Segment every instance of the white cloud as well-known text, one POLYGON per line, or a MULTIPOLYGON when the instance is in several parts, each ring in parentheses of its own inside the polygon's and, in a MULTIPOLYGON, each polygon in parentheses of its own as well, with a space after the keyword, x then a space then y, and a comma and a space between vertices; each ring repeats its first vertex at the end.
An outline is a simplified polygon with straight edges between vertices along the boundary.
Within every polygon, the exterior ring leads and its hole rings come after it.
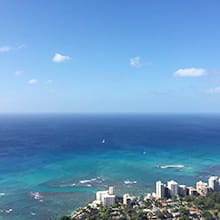
POLYGON ((129 61, 130 66, 138 68, 142 66, 141 59, 139 56, 135 56, 137 57, 130 58, 129 61))
POLYGON ((4 46, 0 47, 0 52, 10 52, 8 51, 12 50, 12 48, 8 46, 4 46))
POLYGON ((25 47, 25 45, 23 44, 21 45, 19 45, 14 47, 6 45, 5 46, 1 46, 0 48, 0 52, 4 53, 5 52, 9 52, 9 51, 21 49, 25 47))
POLYGON ((52 59, 53 62, 59 63, 72 59, 68 56, 62 55, 58 53, 56 53, 52 59))
POLYGON ((211 88, 205 91, 206 94, 212 95, 216 94, 220 94, 220 85, 219 87, 211 88))
POLYGON ((179 77, 199 77, 204 75, 208 73, 207 72, 205 69, 201 68, 186 68, 182 69, 178 69, 176 72, 175 71, 173 75, 179 77))
POLYGON ((22 70, 16 70, 15 73, 16 76, 20 76, 24 74, 24 71, 22 70))
POLYGON ((34 85, 38 83, 38 80, 36 79, 32 79, 28 81, 29 86, 30 85, 34 85))

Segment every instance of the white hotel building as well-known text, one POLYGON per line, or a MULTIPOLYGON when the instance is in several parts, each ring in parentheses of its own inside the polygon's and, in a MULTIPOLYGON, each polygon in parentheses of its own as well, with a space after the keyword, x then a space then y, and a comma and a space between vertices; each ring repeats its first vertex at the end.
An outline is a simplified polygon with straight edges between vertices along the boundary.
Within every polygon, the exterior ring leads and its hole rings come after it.
POLYGON ((109 190, 105 191, 100 191, 96 192, 96 201, 104 206, 110 206, 114 204, 115 202, 115 198, 116 196, 114 194, 114 187, 109 187, 109 190))
POLYGON ((220 189, 220 183, 219 185, 220 181, 218 180, 220 180, 218 176, 211 176, 208 180, 208 184, 209 188, 210 188, 214 191, 219 191, 220 189))
POLYGON ((167 182, 167 186, 170 192, 171 197, 176 196, 178 196, 178 183, 173 180, 167 182))
POLYGON ((165 196, 165 186, 161 181, 157 181, 156 184, 156 198, 164 198, 165 196))

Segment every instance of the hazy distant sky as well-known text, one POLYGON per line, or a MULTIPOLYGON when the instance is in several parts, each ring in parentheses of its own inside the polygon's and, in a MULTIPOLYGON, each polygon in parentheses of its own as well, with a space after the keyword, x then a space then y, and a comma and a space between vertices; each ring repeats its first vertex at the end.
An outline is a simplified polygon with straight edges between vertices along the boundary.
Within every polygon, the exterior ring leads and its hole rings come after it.
POLYGON ((0 0, 0 112, 220 112, 220 0, 215 0, 57 0, 0 0))

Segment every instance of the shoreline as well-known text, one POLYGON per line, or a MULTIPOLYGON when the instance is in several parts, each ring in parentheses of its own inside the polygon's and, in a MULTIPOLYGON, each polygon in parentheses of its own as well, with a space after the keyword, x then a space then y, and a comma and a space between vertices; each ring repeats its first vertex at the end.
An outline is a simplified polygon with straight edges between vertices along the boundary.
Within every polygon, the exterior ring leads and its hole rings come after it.
MULTIPOLYGON (((108 190, 96 192, 96 199, 90 202, 79 208, 75 211, 67 218, 77 220, 86 220, 88 216, 92 215, 92 214, 96 215, 103 210, 103 208, 120 211, 125 210, 125 207, 133 203, 138 204, 139 207, 146 207, 142 205, 147 202, 153 204, 153 210, 148 209, 148 212, 145 208, 145 216, 149 215, 149 213, 153 213, 154 216, 156 216, 158 212, 162 212, 159 205, 155 212, 154 209, 159 202, 162 207, 169 206, 167 205, 175 206, 175 210, 181 204, 187 212, 191 215, 197 216, 197 219, 202 219, 202 210, 195 207, 191 207, 187 202, 187 196, 193 198, 204 198, 208 197, 213 193, 218 193, 220 198, 220 178, 217 176, 210 176, 207 183, 200 181, 196 182, 196 188, 190 186, 180 185, 173 180, 167 182, 167 185, 163 184, 160 180, 156 182, 156 192, 148 193, 147 196, 130 196, 130 194, 125 194, 121 197, 114 195, 114 187, 110 186, 108 190), (167 187, 168 193, 169 194, 165 194, 165 188, 167 187), (112 209, 115 208, 117 207, 117 209, 112 209)), ((168 211, 169 216, 170 214, 170 219, 175 219, 181 216, 180 212, 168 211)), ((118 217, 120 218, 120 212, 117 212, 118 217)), ((126 213, 123 214, 126 215, 126 213)))

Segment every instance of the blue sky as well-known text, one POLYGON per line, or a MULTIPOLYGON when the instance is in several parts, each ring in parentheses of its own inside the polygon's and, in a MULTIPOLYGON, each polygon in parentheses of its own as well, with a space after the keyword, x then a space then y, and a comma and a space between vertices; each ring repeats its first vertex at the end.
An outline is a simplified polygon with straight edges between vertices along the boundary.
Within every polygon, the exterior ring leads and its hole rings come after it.
POLYGON ((104 113, 109 112, 135 112, 145 113, 152 112, 220 112, 220 0, 120 0, 46 0, 0 0, 0 9, 0 112, 100 112, 104 113))

